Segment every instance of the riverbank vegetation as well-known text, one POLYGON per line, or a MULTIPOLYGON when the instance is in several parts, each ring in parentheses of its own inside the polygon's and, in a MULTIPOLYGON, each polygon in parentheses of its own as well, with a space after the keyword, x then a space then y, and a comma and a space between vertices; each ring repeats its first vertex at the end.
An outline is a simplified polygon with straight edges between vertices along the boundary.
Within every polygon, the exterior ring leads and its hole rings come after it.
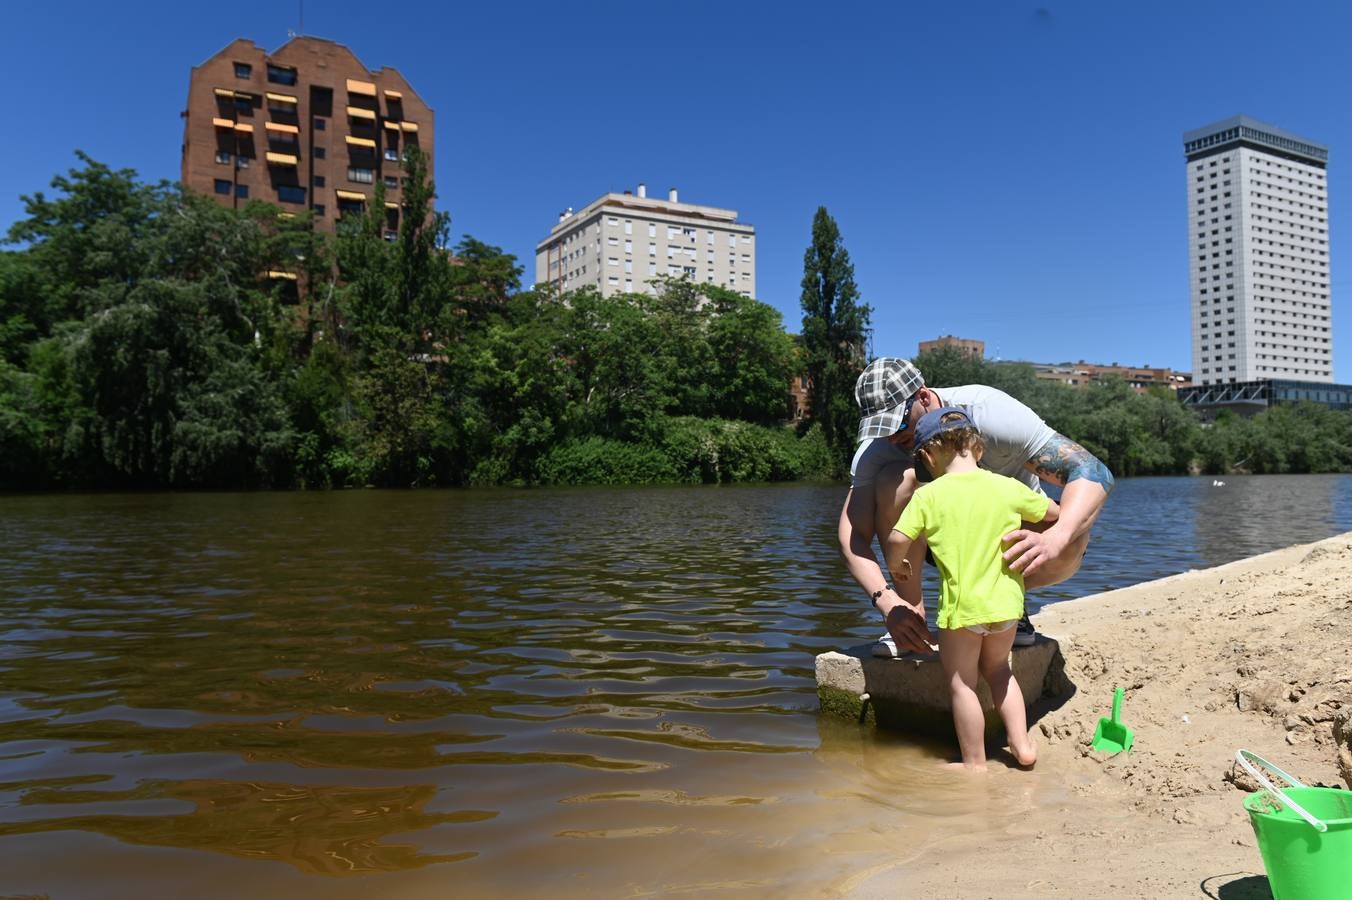
POLYGON ((998 387, 1035 409, 1051 427, 1075 440, 1097 455, 1119 477, 1197 473, 1216 474, 1239 472, 1259 474, 1352 472, 1352 412, 1335 411, 1313 403, 1274 406, 1249 419, 1222 411, 1213 423, 1204 425, 1192 411, 1184 407, 1171 390, 1160 385, 1139 394, 1119 378, 1109 378, 1078 388, 1036 378, 1031 364, 998 362, 970 357, 953 348, 941 348, 914 358, 929 383, 941 391, 944 385, 980 383, 998 387))
POLYGON ((383 194, 371 204, 378 214, 350 219, 335 240, 313 231, 308 218, 256 202, 234 211, 166 184, 151 185, 82 156, 82 166, 53 181, 54 195, 24 197, 26 216, 8 231, 15 249, 0 254, 0 488, 14 489, 89 488, 223 488, 574 483, 708 482, 826 477, 832 469, 820 431, 785 428, 788 383, 801 366, 800 351, 775 308, 721 288, 662 279, 652 295, 522 290, 515 258, 467 236, 448 254, 449 217, 431 212, 434 193, 421 159, 410 158, 397 238, 386 241, 383 194))
MULTIPOLYGON (((398 233, 387 241, 382 190, 370 216, 350 216, 335 239, 314 231, 308 217, 254 201, 237 210, 90 160, 52 182, 54 194, 25 196, 25 216, 7 232, 12 249, 0 253, 0 489, 242 488, 617 483, 698 483, 840 477, 853 450, 853 386, 869 324, 839 232, 824 209, 815 217, 804 269, 802 339, 790 335, 774 307, 715 286, 658 278, 652 294, 524 289, 515 257, 467 236, 448 253, 449 217, 433 211, 434 187, 416 153, 408 162, 398 233), (804 372, 824 422, 786 423, 789 383, 804 372)), ((1224 419, 1205 429, 1169 395, 1136 395, 1119 382, 1078 391, 1034 379, 1031 368, 938 353, 918 360, 932 385, 989 382, 1028 402, 1055 427, 1100 454, 1119 475, 1204 471, 1331 471, 1352 469, 1352 415, 1311 408, 1278 408, 1252 420, 1224 419)))

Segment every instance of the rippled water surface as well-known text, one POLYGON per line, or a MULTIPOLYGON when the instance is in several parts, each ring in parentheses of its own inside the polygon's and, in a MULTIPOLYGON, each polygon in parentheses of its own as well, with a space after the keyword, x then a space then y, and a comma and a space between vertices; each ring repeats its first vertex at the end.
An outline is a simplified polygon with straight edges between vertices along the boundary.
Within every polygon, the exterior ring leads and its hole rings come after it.
MULTIPOLYGON (((816 714, 813 655, 874 637, 880 630, 840 564, 833 537, 843 490, 835 485, 627 490, 0 497, 0 894, 83 896, 471 897, 516 892, 532 896, 806 893, 848 889, 852 879, 971 833, 997 834, 1033 810, 1056 805, 1066 789, 1045 773, 1013 773, 976 783, 941 773, 934 762, 950 748, 876 734, 816 714)), ((1034 599, 1051 602, 1352 530, 1352 477, 1127 480, 1114 493, 1078 577, 1034 599)))

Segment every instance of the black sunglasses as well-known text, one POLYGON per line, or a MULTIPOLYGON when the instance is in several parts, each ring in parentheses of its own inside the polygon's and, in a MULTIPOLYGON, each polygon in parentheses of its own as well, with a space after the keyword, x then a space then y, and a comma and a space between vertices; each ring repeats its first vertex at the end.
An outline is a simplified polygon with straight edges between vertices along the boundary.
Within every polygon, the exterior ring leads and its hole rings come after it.
POLYGON ((903 409, 902 421, 900 426, 893 434, 899 434, 905 431, 910 427, 909 416, 913 405, 918 396, 918 391, 906 400, 903 409))

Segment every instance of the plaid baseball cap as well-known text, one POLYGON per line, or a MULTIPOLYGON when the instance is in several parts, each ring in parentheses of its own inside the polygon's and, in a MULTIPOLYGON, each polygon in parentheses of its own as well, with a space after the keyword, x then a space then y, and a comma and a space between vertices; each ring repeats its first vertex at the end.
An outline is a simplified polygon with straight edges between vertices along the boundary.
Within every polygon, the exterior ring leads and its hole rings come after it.
POLYGON ((908 359, 881 357, 872 361, 859 376, 855 388, 855 398, 862 412, 857 441, 890 436, 906 426, 907 403, 924 385, 923 375, 908 359))

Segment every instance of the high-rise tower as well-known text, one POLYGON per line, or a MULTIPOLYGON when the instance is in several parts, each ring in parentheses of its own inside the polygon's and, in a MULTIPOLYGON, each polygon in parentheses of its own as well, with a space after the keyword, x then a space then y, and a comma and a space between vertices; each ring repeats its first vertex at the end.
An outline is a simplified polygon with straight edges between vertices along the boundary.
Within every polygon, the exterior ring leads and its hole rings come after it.
POLYGON ((1328 147, 1240 115, 1184 134, 1187 177, 1193 383, 1202 386, 1262 380, 1333 382, 1326 167, 1328 147))

